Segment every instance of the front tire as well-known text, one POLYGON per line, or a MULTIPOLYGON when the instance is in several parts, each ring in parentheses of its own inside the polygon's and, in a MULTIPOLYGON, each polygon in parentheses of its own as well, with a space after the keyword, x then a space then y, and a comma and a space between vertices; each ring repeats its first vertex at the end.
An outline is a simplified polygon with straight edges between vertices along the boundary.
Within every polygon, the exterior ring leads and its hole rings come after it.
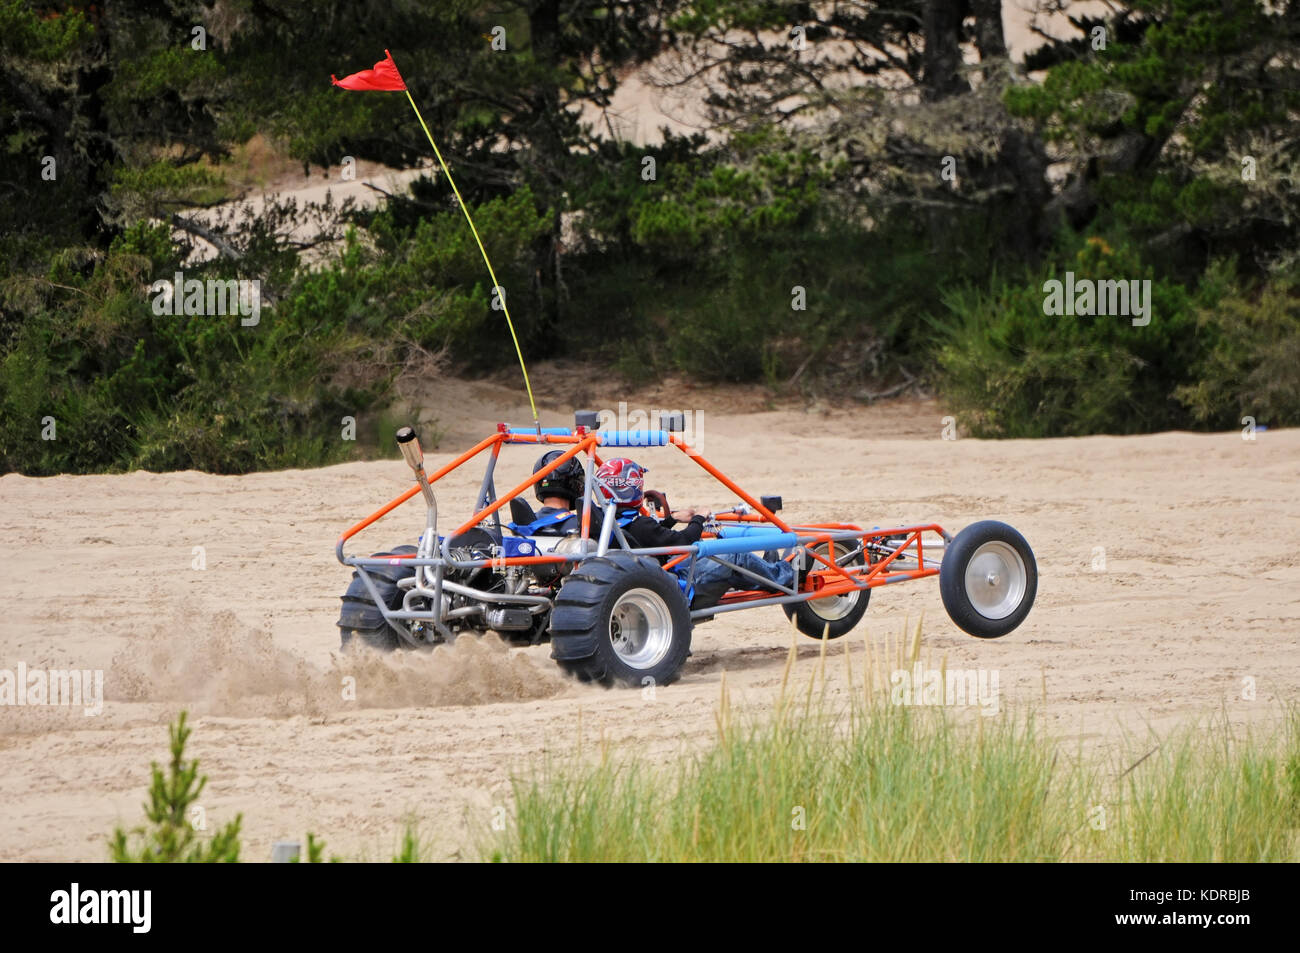
MULTIPOLYGON (((795 626, 802 634, 819 640, 823 638, 834 639, 845 635, 855 627, 865 613, 870 597, 870 588, 841 595, 782 605, 788 619, 793 619, 795 626)), ((839 562, 851 549, 847 543, 836 541, 835 546, 835 562, 845 566, 857 566, 862 564, 861 554, 845 562, 839 562)), ((828 557, 830 543, 822 543, 810 548, 821 555, 828 557)))
POLYGON ((1037 578, 1036 562, 1032 551, 1022 535, 1009 525, 995 521, 981 521, 962 530, 947 548, 940 566, 940 592, 946 610, 954 623, 969 634, 981 638, 996 638, 1009 633, 1019 626, 1028 614, 1036 596, 1037 578))
POLYGON ((550 625, 552 655, 560 666, 582 680, 636 687, 667 684, 678 678, 690 651, 692 625, 688 606, 674 575, 662 569, 656 559, 612 552, 608 556, 585 559, 565 580, 556 597, 550 625))

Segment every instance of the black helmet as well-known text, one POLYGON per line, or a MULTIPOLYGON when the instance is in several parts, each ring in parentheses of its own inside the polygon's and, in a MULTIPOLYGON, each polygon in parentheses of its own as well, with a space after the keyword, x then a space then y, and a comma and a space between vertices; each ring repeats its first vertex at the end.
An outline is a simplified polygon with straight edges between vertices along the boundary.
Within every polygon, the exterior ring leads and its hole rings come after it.
MULTIPOLYGON (((584 497, 585 486, 585 469, 577 457, 572 457, 534 485, 536 497, 540 501, 552 496, 566 497, 573 506, 584 497)), ((532 471, 536 473, 555 461, 564 451, 554 450, 540 456, 532 471)))

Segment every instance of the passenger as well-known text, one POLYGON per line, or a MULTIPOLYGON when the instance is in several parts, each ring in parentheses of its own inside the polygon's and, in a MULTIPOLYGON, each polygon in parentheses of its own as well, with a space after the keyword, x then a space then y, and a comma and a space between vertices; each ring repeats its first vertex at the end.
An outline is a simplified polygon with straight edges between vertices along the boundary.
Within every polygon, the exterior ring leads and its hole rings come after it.
MULTIPOLYGON (((579 457, 573 457, 534 485, 535 496, 543 505, 530 523, 508 523, 511 529, 521 535, 563 536, 581 533, 582 503, 585 487, 585 468, 579 457)), ((535 474, 556 460, 565 451, 553 450, 541 455, 532 470, 535 474)), ((590 533, 592 539, 598 539, 602 523, 600 509, 592 506, 590 533)))

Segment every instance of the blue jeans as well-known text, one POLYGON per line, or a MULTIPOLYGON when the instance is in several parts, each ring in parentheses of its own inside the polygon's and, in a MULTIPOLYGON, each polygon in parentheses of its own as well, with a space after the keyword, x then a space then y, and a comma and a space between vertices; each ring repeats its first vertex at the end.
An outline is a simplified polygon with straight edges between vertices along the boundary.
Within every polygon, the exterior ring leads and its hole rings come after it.
MULTIPOLYGON (((762 588, 762 584, 752 577, 736 571, 731 567, 711 558, 705 558, 695 568, 694 582, 697 589, 747 589, 762 588)), ((795 582, 795 571, 791 563, 780 560, 770 561, 753 552, 743 552, 721 557, 755 574, 779 587, 792 588, 795 582)), ((691 560, 681 564, 679 571, 684 579, 689 572, 691 560)))

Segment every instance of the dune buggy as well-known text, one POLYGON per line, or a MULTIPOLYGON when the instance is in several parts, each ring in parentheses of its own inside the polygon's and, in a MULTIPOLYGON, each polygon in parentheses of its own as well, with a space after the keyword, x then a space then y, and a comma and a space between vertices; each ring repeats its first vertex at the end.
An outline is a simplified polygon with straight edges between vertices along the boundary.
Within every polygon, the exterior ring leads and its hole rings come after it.
MULTIPOLYGON (((430 474, 426 472, 418 438, 409 426, 397 431, 397 441, 417 480, 414 486, 344 532, 335 549, 340 562, 355 569, 338 622, 345 648, 355 639, 380 650, 428 647, 466 633, 496 632, 511 641, 535 644, 549 640, 554 660, 583 680, 632 685, 665 684, 677 678, 689 655, 693 625, 725 613, 778 605, 799 631, 813 638, 838 638, 851 630, 864 615, 873 588, 938 575, 942 601, 954 624, 972 635, 989 639, 1010 633, 1024 620, 1034 601, 1037 582, 1036 560, 1024 538, 1008 525, 993 521, 976 522, 953 537, 937 524, 867 529, 848 523, 793 523, 781 518, 782 500, 774 496, 752 497, 684 441, 682 415, 664 415, 657 430, 598 430, 596 413, 578 412, 573 428, 514 429, 500 423, 496 432, 430 474), (601 507, 592 476, 606 449, 676 448, 743 501, 731 511, 713 514, 700 541, 692 545, 637 549, 622 533, 611 503, 602 513, 600 534, 592 539, 593 509, 601 507), (532 508, 520 495, 575 456, 584 462, 586 486, 579 531, 565 536, 523 535, 516 529, 532 523, 532 508), (755 576, 755 586, 701 599, 694 586, 694 567, 703 559, 723 560, 742 552, 777 554, 799 567, 794 586, 782 588, 755 576), (426 503, 425 528, 417 543, 367 557, 344 555, 345 542, 419 493, 426 503), (443 534, 433 485, 481 454, 487 459, 472 515, 443 534), (520 444, 564 451, 504 495, 496 493, 495 468, 504 447, 520 444), (501 513, 508 506, 512 519, 503 523, 501 513)), ((743 577, 754 575, 728 561, 743 577)))

